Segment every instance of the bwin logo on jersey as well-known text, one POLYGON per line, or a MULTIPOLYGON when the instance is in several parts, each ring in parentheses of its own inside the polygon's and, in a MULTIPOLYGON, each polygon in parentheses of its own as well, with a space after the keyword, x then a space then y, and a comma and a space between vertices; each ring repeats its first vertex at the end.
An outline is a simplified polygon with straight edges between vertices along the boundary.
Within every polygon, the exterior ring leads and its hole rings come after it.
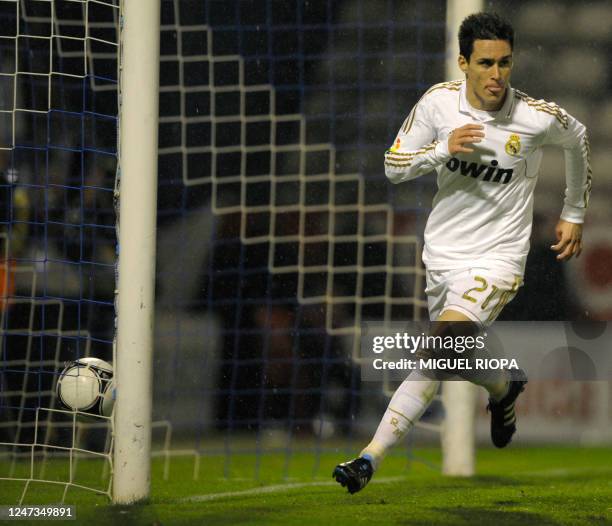
POLYGON ((460 173, 464 176, 470 176, 473 178, 478 178, 484 173, 481 181, 488 181, 505 184, 509 183, 513 174, 513 169, 498 168, 498 161, 493 159, 489 165, 477 164, 474 162, 469 163, 463 160, 453 157, 446 164, 446 166, 450 171, 455 172, 460 168, 460 173))

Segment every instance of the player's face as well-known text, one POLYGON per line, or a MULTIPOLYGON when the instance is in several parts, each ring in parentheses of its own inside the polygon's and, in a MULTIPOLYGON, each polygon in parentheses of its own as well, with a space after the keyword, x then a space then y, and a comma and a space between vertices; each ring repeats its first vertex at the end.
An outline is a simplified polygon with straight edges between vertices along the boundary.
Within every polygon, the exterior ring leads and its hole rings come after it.
POLYGON ((475 40, 469 61, 463 56, 459 56, 459 66, 466 75, 467 83, 467 98, 471 105, 477 109, 492 111, 498 110, 504 102, 512 68, 512 50, 509 42, 504 40, 475 40))

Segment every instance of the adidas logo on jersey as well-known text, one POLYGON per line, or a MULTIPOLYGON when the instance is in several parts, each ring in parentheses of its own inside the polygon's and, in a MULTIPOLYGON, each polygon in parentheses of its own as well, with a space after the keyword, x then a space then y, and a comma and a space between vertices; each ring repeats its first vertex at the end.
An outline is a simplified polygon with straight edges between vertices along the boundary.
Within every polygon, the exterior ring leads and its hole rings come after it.
POLYGON ((513 169, 506 169, 498 167, 498 161, 493 159, 489 165, 478 164, 474 162, 469 163, 463 160, 453 157, 446 163, 446 167, 453 172, 460 170, 460 173, 464 176, 470 176, 474 178, 478 178, 484 173, 482 180, 505 184, 509 183, 513 174, 513 169))

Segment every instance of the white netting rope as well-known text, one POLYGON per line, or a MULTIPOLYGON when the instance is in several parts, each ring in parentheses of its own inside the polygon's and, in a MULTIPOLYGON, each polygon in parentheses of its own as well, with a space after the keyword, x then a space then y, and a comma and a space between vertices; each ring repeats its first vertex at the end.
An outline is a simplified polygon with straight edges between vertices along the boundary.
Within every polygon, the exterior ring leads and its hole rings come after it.
MULTIPOLYGON (((177 64, 178 83, 174 85, 162 84, 160 93, 180 93, 180 109, 175 113, 160 116, 160 125, 173 124, 181 127, 180 143, 160 146, 160 155, 180 154, 182 158, 182 179, 185 186, 212 185, 212 211, 217 215, 240 214, 240 239, 245 245, 268 244, 268 269, 272 274, 296 273, 298 277, 298 299, 301 304, 323 304, 327 306, 325 328, 328 334, 352 335, 353 360, 360 362, 358 340, 363 307, 369 304, 385 304, 385 319, 390 319, 392 307, 399 305, 413 305, 415 313, 427 305, 418 292, 422 289, 423 277, 420 261, 420 241, 416 236, 396 230, 394 209, 387 203, 369 203, 366 195, 364 179, 360 174, 336 174, 335 149, 331 143, 310 143, 307 139, 307 122, 302 114, 275 114, 275 89, 269 84, 251 85, 246 82, 244 59, 238 55, 217 55, 213 53, 214 33, 207 25, 188 25, 176 23, 162 26, 162 32, 174 32, 176 37, 177 54, 161 54, 161 62, 177 64), (247 175, 245 167, 249 154, 270 153, 270 170, 266 175, 247 175), (182 49, 183 35, 195 31, 205 36, 206 54, 184 55, 182 49), (341 243, 356 243, 357 264, 340 266, 334 264, 334 251, 341 243), (208 84, 194 86, 185 84, 185 67, 190 63, 208 69, 208 84), (233 114, 217 115, 215 99, 222 94, 233 94, 240 98, 239 109, 233 114), (217 176, 217 168, 225 154, 241 155, 240 174, 217 176), (344 296, 334 293, 335 281, 347 274, 357 275, 356 295, 344 296), (382 243, 386 262, 382 265, 364 265, 364 255, 367 244, 382 243), (187 138, 190 127, 204 124, 210 128, 209 144, 190 145, 187 138), (374 295, 363 294, 364 283, 370 275, 386 273, 384 292, 374 295), (339 325, 333 318, 334 306, 357 304, 354 318, 347 325, 339 325), (201 116, 186 110, 186 99, 189 94, 207 94, 208 106, 201 109, 201 116), (249 205, 247 197, 262 183, 270 186, 270 199, 268 204, 249 205), (335 233, 337 222, 353 213, 357 223, 355 234, 343 235, 335 233), (259 213, 269 217, 269 230, 264 234, 249 232, 250 221, 259 213), (293 173, 282 173, 277 160, 280 154, 294 154, 299 160, 293 173), (327 244, 326 263, 309 263, 307 254, 310 248, 322 244, 327 244), (219 127, 225 124, 236 126, 230 144, 218 146, 216 135, 219 127), (210 169, 202 174, 190 168, 190 157, 210 156, 210 169), (277 251, 291 243, 298 248, 297 262, 287 262, 277 257, 277 251), (265 112, 255 115, 247 100, 254 93, 268 99, 265 112), (250 126, 256 124, 268 126, 268 133, 253 145, 247 138, 250 126), (413 296, 401 296, 391 292, 394 279, 409 281, 413 296), (280 232, 278 227, 292 214, 299 214, 299 226, 295 232, 280 232), (315 214, 325 214, 327 219, 325 227, 314 232, 309 227, 309 217, 315 214), (224 66, 233 82, 216 83, 216 67, 224 66), (326 275, 325 290, 314 290, 309 285, 309 279, 326 275), (283 191, 293 184, 291 204, 277 204, 283 191), (287 136, 280 127, 288 123, 298 131, 291 134, 295 139, 287 144, 287 136), (357 197, 351 202, 345 203, 337 196, 349 193, 357 197), (228 197, 239 185, 239 198, 228 204, 228 197), (310 173, 317 159, 322 167, 310 173)), ((179 20, 178 3, 175 3, 175 21, 179 20)))
MULTIPOLYGON (((245 245, 268 245, 267 268, 271 274, 297 274, 297 298, 301 305, 325 305, 325 329, 328 334, 343 336, 354 363, 362 363, 359 338, 364 309, 369 305, 384 304, 384 320, 391 321, 393 308, 397 306, 412 306, 415 320, 428 305, 421 295, 424 285, 424 276, 420 259, 420 240, 410 227, 404 227, 390 204, 368 200, 365 179, 361 174, 336 173, 336 150, 333 144, 309 140, 307 119, 301 114, 276 113, 277 90, 270 84, 253 84, 247 77, 244 57, 215 52, 215 32, 210 26, 181 20, 178 2, 174 2, 174 23, 163 25, 161 29, 176 46, 174 50, 161 53, 160 60, 173 74, 161 79, 160 96, 178 95, 180 101, 174 110, 160 115, 160 129, 181 127, 174 143, 160 143, 159 156, 181 156, 180 176, 185 187, 210 186, 211 210, 217 216, 240 215, 240 241, 245 245), (357 257, 353 265, 335 265, 335 250, 343 244, 355 244, 357 257), (248 174, 247 163, 251 154, 269 155, 269 171, 262 175, 248 174), (218 170, 227 155, 240 156, 239 169, 235 173, 219 175, 218 170), (339 295, 337 284, 342 276, 356 275, 355 294, 339 295), (379 265, 365 264, 365 252, 373 246, 382 248, 385 263, 379 265), (384 289, 375 294, 367 294, 365 284, 370 277, 385 274, 384 289), (269 185, 269 203, 251 203, 249 198, 259 185, 269 185), (206 70, 207 82, 195 85, 192 80, 186 81, 186 70, 206 70), (183 41, 195 33, 203 51, 184 53, 183 41), (317 261, 309 260, 309 249, 318 245, 326 245, 326 257, 317 261), (297 257, 295 261, 282 260, 278 255, 286 245, 296 247, 297 257), (355 307, 352 318, 339 323, 335 316, 340 307, 355 307), (234 97, 234 112, 220 111, 219 97, 234 97), (352 234, 337 233, 350 216, 357 225, 352 234), (265 233, 252 227, 259 214, 270 223, 265 233), (311 218, 317 215, 326 217, 324 228, 312 228, 311 218), (282 228, 293 214, 298 216, 298 227, 292 230, 282 228), (406 283, 409 295, 397 294, 397 282, 406 283), (281 156, 293 156, 298 159, 291 169, 281 156), (310 284, 325 275, 323 290, 310 284), (199 132, 206 140, 194 144, 193 137, 199 132), (257 126, 262 133, 256 140, 252 137, 257 126), (216 82, 222 71, 225 76, 224 82, 216 82), (222 130, 223 125, 234 129, 228 133, 222 130), (224 136, 222 145, 218 141, 218 133, 224 136), (345 195, 355 196, 351 201, 343 199, 345 195)), ((418 426, 438 433, 439 425, 419 422, 418 426)), ((389 397, 395 390, 386 376, 383 389, 389 397)))
MULTIPOLYGON (((13 441, 0 442, 0 479, 24 482, 20 502, 24 501, 36 482, 63 486, 62 502, 71 486, 110 496, 112 473, 112 419, 57 409, 54 379, 36 388, 28 378, 42 373, 57 376, 64 366, 61 350, 68 345, 78 345, 82 356, 90 356, 92 338, 87 330, 71 326, 65 314, 67 304, 60 298, 42 298, 48 282, 66 277, 54 272, 45 255, 45 264, 19 264, 4 273, 4 292, 9 288, 8 280, 13 279, 19 285, 20 297, 2 297, 0 338, 21 337, 24 344, 22 356, 2 361, 5 370, 24 371, 20 390, 3 389, 2 396, 16 405, 12 420, 0 422, 0 432, 13 433, 13 441), (31 399, 41 400, 50 407, 36 407, 34 418, 24 418, 31 399), (24 324, 7 323, 7 313, 21 308, 24 324), (92 478, 88 460, 104 461, 92 478), (87 442, 93 432, 102 437, 94 450, 87 442), (45 346, 44 356, 37 347, 37 342, 44 338, 55 342, 45 346), (58 469, 58 462, 63 463, 68 469, 58 469)), ((117 66, 119 17, 119 0, 1 0, 0 7, 5 15, 0 36, 0 90, 4 100, 0 105, 0 151, 12 152, 19 143, 25 128, 25 120, 39 115, 49 119, 52 111, 78 116, 78 109, 56 105, 58 83, 87 79, 92 92, 117 91, 117 81, 106 77, 104 71, 117 66), (22 90, 25 86, 33 92, 31 97, 24 96, 22 90)), ((10 236, 2 232, 3 264, 10 264, 10 236)), ((78 126, 66 140, 66 150, 73 150, 80 141, 75 136, 83 131, 78 126)), ((45 133, 50 144, 49 131, 38 129, 31 133, 45 133)), ((72 288, 81 286, 73 282, 72 288)))

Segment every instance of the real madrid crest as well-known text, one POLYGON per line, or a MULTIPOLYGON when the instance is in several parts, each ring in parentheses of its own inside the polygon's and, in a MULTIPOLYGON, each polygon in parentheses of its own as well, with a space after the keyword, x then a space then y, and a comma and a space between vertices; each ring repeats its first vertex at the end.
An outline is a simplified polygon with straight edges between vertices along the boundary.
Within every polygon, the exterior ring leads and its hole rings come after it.
POLYGON ((511 134, 508 140, 505 145, 505 150, 508 155, 515 156, 519 154, 521 147, 520 139, 519 135, 511 134))

